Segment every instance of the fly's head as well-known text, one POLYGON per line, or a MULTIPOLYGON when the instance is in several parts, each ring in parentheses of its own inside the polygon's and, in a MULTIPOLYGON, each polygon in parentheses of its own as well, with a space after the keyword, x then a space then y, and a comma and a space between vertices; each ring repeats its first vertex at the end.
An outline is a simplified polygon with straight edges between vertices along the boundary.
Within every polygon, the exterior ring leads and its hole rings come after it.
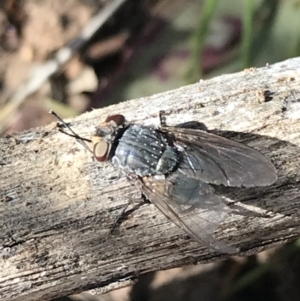
POLYGON ((93 154, 96 160, 100 162, 103 162, 112 158, 118 139, 122 134, 126 127, 126 123, 124 115, 113 115, 106 118, 105 122, 96 128, 96 131, 92 138, 93 150, 93 154))
POLYGON ((126 124, 125 117, 119 114, 110 116, 106 118, 105 122, 96 128, 96 132, 92 137, 92 139, 85 138, 80 136, 74 132, 72 128, 57 114, 56 114, 52 109, 49 113, 55 116, 61 123, 59 126, 59 131, 65 134, 76 139, 80 143, 90 152, 91 152, 97 161, 102 162, 110 159, 113 155, 118 140, 126 129, 126 124), (61 125, 68 129, 70 132, 65 131, 61 126, 61 125), (92 143, 92 149, 91 149, 87 143, 92 143))

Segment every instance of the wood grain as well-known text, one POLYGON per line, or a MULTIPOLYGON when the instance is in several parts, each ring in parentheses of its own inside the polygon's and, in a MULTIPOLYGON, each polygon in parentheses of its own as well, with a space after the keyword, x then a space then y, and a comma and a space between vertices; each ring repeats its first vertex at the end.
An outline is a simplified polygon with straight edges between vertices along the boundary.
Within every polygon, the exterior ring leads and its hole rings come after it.
MULTIPOLYGON (((123 177, 108 163, 101 164, 94 161, 90 153, 73 139, 59 132, 55 123, 45 127, 34 129, 1 139, 0 160, 0 296, 2 300, 46 300, 97 287, 97 292, 103 292, 130 284, 142 273, 175 267, 188 264, 218 260, 226 256, 212 251, 188 238, 183 232, 169 221, 152 205, 146 203, 128 214, 126 220, 110 235, 110 228, 126 203, 131 200, 130 209, 142 201, 140 192, 123 177)), ((270 187, 246 189, 223 189, 222 193, 228 198, 234 211, 216 232, 216 237, 241 248, 241 255, 250 254, 290 240, 299 236, 300 200, 300 57, 273 65, 218 77, 172 91, 122 103, 85 114, 68 121, 75 131, 86 137, 90 137, 96 125, 103 121, 108 114, 122 113, 131 121, 148 125, 159 125, 158 114, 161 109, 166 111, 168 124, 172 125, 193 120, 203 122, 209 130, 249 145, 260 151, 273 162, 278 172, 278 181, 270 187)))

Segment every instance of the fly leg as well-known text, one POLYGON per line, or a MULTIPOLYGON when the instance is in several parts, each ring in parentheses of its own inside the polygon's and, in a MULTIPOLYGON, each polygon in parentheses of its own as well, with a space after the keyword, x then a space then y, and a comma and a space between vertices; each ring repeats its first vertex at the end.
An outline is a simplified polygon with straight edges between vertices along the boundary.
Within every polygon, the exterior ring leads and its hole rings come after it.
POLYGON ((132 200, 129 200, 126 205, 125 204, 121 211, 116 218, 113 224, 110 229, 110 234, 114 234, 113 233, 117 226, 119 226, 122 222, 128 218, 130 214, 137 210, 143 205, 146 203, 143 201, 136 204, 132 209, 128 210, 127 210, 130 204, 132 204, 132 200))
MULTIPOLYGON (((204 131, 208 131, 208 129, 205 124, 200 122, 194 121, 190 121, 188 122, 182 123, 175 126, 175 127, 180 128, 192 129, 196 129, 204 131)), ((159 112, 160 126, 165 128, 167 127, 165 111, 163 110, 162 110, 160 111, 159 112)))
POLYGON ((166 121, 166 117, 165 112, 166 111, 162 110, 160 111, 159 112, 160 126, 163 127, 167 127, 166 121))
POLYGON ((126 212, 127 209, 130 203, 130 202, 129 200, 125 206, 124 206, 119 214, 116 218, 113 224, 110 229, 110 233, 111 235, 114 231, 117 225, 119 225, 124 216, 127 215, 126 212))
MULTIPOLYGON (((129 206, 130 205, 135 202, 132 200, 128 200, 126 204, 124 206, 121 211, 116 218, 110 229, 110 234, 112 234, 116 228, 118 226, 125 220, 129 217, 130 214, 137 210, 143 205, 146 203, 150 203, 145 197, 142 193, 142 196, 143 200, 138 202, 138 203, 129 210, 127 210, 129 206)), ((127 175, 127 177, 130 183, 140 189, 140 188, 137 181, 137 176, 133 174, 131 175, 127 175)))

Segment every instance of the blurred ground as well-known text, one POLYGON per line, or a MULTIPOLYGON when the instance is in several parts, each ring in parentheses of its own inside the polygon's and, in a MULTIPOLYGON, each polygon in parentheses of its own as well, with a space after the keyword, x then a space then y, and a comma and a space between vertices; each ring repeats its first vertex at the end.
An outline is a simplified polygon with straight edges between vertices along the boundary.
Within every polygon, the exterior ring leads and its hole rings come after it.
POLYGON ((82 301, 144 301, 196 301, 200 300, 219 301, 260 301, 271 300, 275 301, 296 300, 300 300, 300 272, 299 274, 300 262, 299 247, 294 242, 283 248, 266 251, 254 256, 243 258, 236 257, 219 263, 197 265, 142 275, 137 283, 131 287, 125 288, 102 295, 93 295, 96 291, 92 291, 81 294, 68 297, 69 301, 73 300, 82 301))
MULTIPOLYGON (((0 131, 2 135, 43 125, 53 121, 52 116, 48 114, 49 109, 53 109, 63 117, 73 116, 89 110, 129 99, 145 96, 183 86, 191 81, 188 76, 190 65, 202 66, 203 75, 210 76, 242 69, 238 58, 243 26, 241 14, 243 1, 237 0, 228 0, 220 1, 214 20, 210 25, 207 35, 202 60, 198 57, 196 63, 193 59, 197 53, 192 46, 197 35, 202 7, 197 0, 128 0, 80 51, 68 64, 32 95, 28 97, 2 122, 6 107, 10 104, 12 95, 24 82, 29 74, 37 67, 52 59, 55 52, 74 40, 91 19, 109 0, 55 0, 51 1, 29 0, 0 0, 0 131)), ((68 298, 79 300, 103 300, 107 301, 124 300, 170 300, 174 301, 215 300, 299 300, 300 266, 299 247, 295 243, 279 250, 266 252, 249 258, 233 259, 220 263, 180 268, 175 270, 143 275, 138 283, 131 287, 99 296, 93 296, 89 292, 68 298)), ((259 54, 252 64, 260 66, 300 54, 300 34, 299 1, 256 0, 255 2, 259 7, 254 24, 257 31, 252 34, 258 40, 255 49, 259 54), (267 42, 263 48, 263 42, 267 42)))
MULTIPOLYGON (((99 7, 86 5, 81 1, 74 0, 62 1, 11 1, 1 1, 0 19, 1 23, 0 74, 1 91, 0 98, 0 105, 6 104, 14 91, 21 85, 33 68, 50 58, 52 53, 64 45, 71 39, 78 34, 81 29, 90 19, 93 13, 99 7)), ((22 107, 11 116, 12 119, 7 131, 16 131, 48 123, 51 119, 44 108, 43 102, 46 94, 50 95, 51 91, 49 84, 42 87, 42 91, 38 92, 23 103, 22 107)))
MULTIPOLYGON (((9 106, 13 94, 34 70, 52 58, 55 52, 77 37, 80 32, 88 23, 92 17, 107 1, 68 0, 68 1, 2 0, 1 4, 0 17, 1 24, 0 43, 0 131, 9 133, 43 125, 54 119, 48 114, 49 108, 54 109, 63 117, 74 116, 92 108, 97 108, 125 100, 149 95, 182 86, 188 83, 186 75, 192 54, 190 40, 202 9, 198 1, 168 0, 157 1, 153 0, 144 1, 132 0, 125 1, 121 8, 112 17, 66 66, 46 83, 35 93, 21 103, 23 104, 6 117, 4 106, 9 106), (6 121, 1 124, 1 119, 6 121)), ((228 60, 232 52, 232 47, 239 39, 241 32, 241 24, 238 18, 227 16, 215 22, 208 39, 203 66, 205 73, 228 60)))

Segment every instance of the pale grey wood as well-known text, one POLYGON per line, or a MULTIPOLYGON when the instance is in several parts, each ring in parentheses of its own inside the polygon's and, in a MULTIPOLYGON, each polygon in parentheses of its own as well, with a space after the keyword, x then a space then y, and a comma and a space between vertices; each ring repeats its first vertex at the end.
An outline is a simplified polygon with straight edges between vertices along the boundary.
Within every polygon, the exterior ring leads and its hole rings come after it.
MULTIPOLYGON (((0 139, 0 296, 2 300, 45 300, 98 287, 98 293, 130 284, 139 274, 197 262, 212 261, 224 257, 191 240, 179 229, 169 221, 152 205, 146 204, 131 214, 111 236, 110 227, 128 200, 139 202, 141 198, 139 191, 124 178, 108 163, 102 164, 93 162, 92 155, 73 139, 57 131, 55 124, 0 139)), ((168 123, 172 125, 193 120, 203 122, 209 129, 247 144, 264 153, 275 165, 278 171, 278 182, 270 187, 247 189, 234 189, 224 192, 232 201, 236 201, 241 214, 233 213, 219 228, 216 235, 228 243, 241 247, 243 254, 253 253, 298 237, 300 229, 300 173, 300 58, 296 58, 259 69, 250 69, 234 74, 221 76, 176 90, 119 104, 84 114, 70 121, 73 129, 81 135, 90 137, 96 127, 108 114, 121 113, 134 122, 158 125, 158 112, 166 109, 168 123), (248 134, 232 134, 230 130, 248 134)))

